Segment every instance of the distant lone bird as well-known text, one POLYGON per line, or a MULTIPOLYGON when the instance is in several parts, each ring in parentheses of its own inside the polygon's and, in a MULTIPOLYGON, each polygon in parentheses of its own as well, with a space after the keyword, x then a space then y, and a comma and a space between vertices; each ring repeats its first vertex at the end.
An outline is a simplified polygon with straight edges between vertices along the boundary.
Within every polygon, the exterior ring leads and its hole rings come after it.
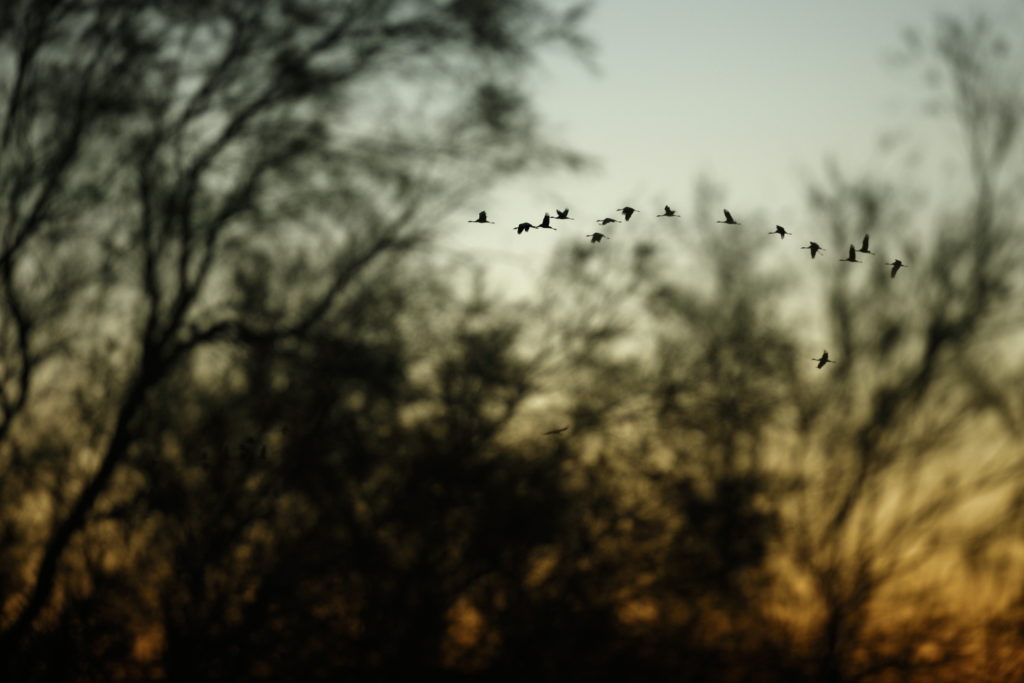
POLYGON ((824 249, 817 243, 812 240, 809 244, 809 246, 801 247, 801 249, 810 249, 811 258, 813 259, 818 251, 824 251, 824 249))
POLYGON ((838 259, 841 261, 851 262, 853 263, 857 263, 861 262, 857 260, 856 255, 857 251, 852 243, 849 248, 849 257, 845 259, 838 259))
POLYGON ((533 227, 538 228, 542 228, 547 229, 558 230, 550 225, 551 216, 547 213, 545 213, 543 218, 540 224, 533 227))
POLYGON ((603 219, 599 219, 595 222, 597 222, 604 226, 613 223, 617 223, 622 221, 608 217, 607 217, 603 219))
POLYGON ((626 221, 628 222, 633 214, 639 211, 629 206, 616 210, 623 214, 626 221))
POLYGON ((538 227, 533 225, 528 222, 523 222, 517 226, 512 229, 517 230, 517 234, 522 234, 523 232, 527 232, 532 228, 538 227))
POLYGON ((821 357, 812 359, 813 360, 818 362, 817 369, 821 369, 828 363, 834 363, 837 361, 830 360, 827 350, 823 350, 821 357))
POLYGON ((596 233, 585 235, 591 238, 591 243, 599 243, 603 239, 611 239, 608 236, 598 232, 594 232, 596 233))
POLYGON ((567 208, 563 210, 556 209, 556 219, 565 220, 574 220, 573 218, 569 217, 568 212, 569 214, 569 209, 567 208))
POLYGON ((488 223, 493 224, 492 221, 487 220, 487 216, 486 211, 480 211, 477 219, 468 221, 466 222, 475 223, 488 223))
POLYGON ((722 223, 732 225, 739 225, 742 223, 736 222, 730 212, 725 208, 723 211, 725 217, 725 221, 715 221, 718 223, 722 223))
POLYGON ((895 278, 896 274, 901 267, 907 267, 900 259, 896 259, 891 263, 887 263, 888 266, 892 266, 891 271, 891 278, 895 278))
POLYGON ((544 435, 556 435, 565 432, 570 428, 567 426, 565 427, 551 430, 544 433, 544 435))
POLYGON ((678 213, 674 210, 668 205, 665 205, 664 209, 664 213, 656 216, 657 217, 678 217, 678 213))
POLYGON ((784 227, 777 224, 775 230, 768 234, 776 234, 780 235, 780 239, 784 239, 787 234, 792 235, 793 233, 786 231, 784 227))
POLYGON ((869 235, 865 235, 863 239, 861 248, 858 251, 865 254, 874 254, 868 249, 869 241, 869 235))

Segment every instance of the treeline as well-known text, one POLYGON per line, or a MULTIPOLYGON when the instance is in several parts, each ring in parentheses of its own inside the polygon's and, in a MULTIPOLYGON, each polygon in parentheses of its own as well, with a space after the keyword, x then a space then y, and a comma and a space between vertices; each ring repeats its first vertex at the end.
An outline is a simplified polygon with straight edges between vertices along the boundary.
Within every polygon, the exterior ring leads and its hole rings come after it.
POLYGON ((536 163, 576 163, 579 158, 544 142, 520 83, 534 46, 547 39, 586 53, 578 7, 557 13, 542 2, 218 2, 132 4, 17 1, 0 12, 3 113, 0 147, 0 667, 7 680, 456 680, 779 680, 1013 680, 1024 675, 1021 645, 1022 370, 1019 190, 1021 101, 1006 37, 984 21, 945 19, 907 45, 913 64, 935 67, 965 147, 964 192, 923 219, 906 179, 828 171, 808 192, 814 231, 831 243, 871 237, 899 248, 913 268, 893 281, 886 268, 827 268, 799 253, 781 263, 763 230, 724 232, 712 223, 723 205, 715 186, 698 184, 683 222, 606 245, 560 244, 530 301, 509 302, 473 265, 452 267, 422 228, 450 210, 455 198, 536 163), (838 362, 819 371, 811 359, 825 345, 838 362), (415 95, 442 88, 446 95, 425 109, 415 95))

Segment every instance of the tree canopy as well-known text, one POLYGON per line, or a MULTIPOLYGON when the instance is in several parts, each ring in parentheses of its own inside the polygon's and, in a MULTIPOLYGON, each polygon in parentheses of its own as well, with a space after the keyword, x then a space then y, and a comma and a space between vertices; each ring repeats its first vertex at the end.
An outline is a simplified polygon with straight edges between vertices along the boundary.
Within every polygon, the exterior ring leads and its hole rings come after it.
MULTIPOLYGON (((808 189, 808 206, 825 238, 875 233, 900 246, 916 279, 895 298, 887 269, 788 271, 764 259, 764 231, 678 231, 660 244, 646 238, 557 245, 531 300, 508 301, 475 265, 449 269, 430 256, 439 221, 465 196, 505 177, 553 163, 575 167, 582 157, 551 142, 523 84, 541 56, 558 47, 587 59, 583 7, 531 0, 319 0, 130 2, 126 0, 17 0, 0 5, 0 670, 11 680, 401 680, 428 675, 453 680, 925 680, 1012 679, 1021 672, 1020 508, 1023 495, 1020 322, 1019 122, 1024 115, 1008 32, 987 22, 945 17, 907 42, 909 63, 943 73, 936 88, 963 141, 965 193, 916 224, 909 179, 828 167, 808 189), (807 331, 829 339, 835 365, 815 370, 807 331)), ((685 220, 712 226, 722 207, 716 186, 700 182, 685 220)))

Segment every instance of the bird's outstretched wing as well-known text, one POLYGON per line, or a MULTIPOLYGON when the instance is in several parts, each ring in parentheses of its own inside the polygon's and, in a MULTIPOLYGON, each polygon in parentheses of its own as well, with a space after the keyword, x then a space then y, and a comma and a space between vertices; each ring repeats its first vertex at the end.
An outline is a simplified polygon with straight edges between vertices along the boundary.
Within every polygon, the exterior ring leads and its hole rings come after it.
POLYGON ((865 235, 865 237, 863 238, 861 250, 862 252, 866 252, 868 250, 869 246, 869 235, 865 235))
POLYGON ((849 258, 851 261, 856 259, 855 258, 856 250, 853 245, 850 245, 849 252, 849 258))
POLYGON ((725 217, 727 222, 734 222, 734 220, 731 214, 728 210, 723 210, 724 214, 725 217))

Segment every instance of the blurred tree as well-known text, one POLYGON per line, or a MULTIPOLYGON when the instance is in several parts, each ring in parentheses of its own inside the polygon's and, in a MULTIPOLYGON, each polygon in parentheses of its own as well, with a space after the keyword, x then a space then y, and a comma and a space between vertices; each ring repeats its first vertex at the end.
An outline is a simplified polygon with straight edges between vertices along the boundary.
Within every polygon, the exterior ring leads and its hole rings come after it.
MULTIPOLYGON (((581 10, 556 11, 537 1, 299 0, 129 3, 118 0, 4 2, 0 24, 0 215, 0 366, 0 427, 8 467, 29 467, 9 435, 35 394, 45 364, 60 370, 63 387, 94 382, 78 361, 94 350, 110 359, 104 385, 94 393, 105 409, 93 411, 95 469, 72 476, 82 481, 71 501, 52 510, 54 520, 25 583, 6 586, 0 653, 10 662, 54 595, 62 562, 154 414, 153 391, 200 349, 222 341, 266 349, 306 336, 392 271, 413 247, 429 237, 425 222, 462 192, 534 162, 576 159, 540 141, 532 108, 517 86, 541 42, 586 49, 576 30, 581 10)), ((68 469, 67 458, 51 469, 68 469)))
POLYGON ((1015 388, 1001 378, 1020 376, 1022 358, 1012 344, 1024 320, 1019 278, 1012 264, 1023 248, 1016 187, 1020 177, 1018 132, 1024 115, 1024 99, 1006 34, 982 18, 940 17, 927 41, 912 41, 913 56, 944 75, 938 83, 943 112, 952 112, 965 151, 963 197, 951 197, 916 231, 907 184, 874 176, 851 180, 832 167, 826 180, 811 189, 811 203, 836 245, 851 242, 871 233, 874 246, 885 240, 885 256, 908 256, 919 270, 912 287, 898 287, 881 267, 865 276, 850 269, 831 269, 821 289, 826 293, 829 347, 840 360, 830 381, 817 387, 801 381, 798 429, 804 436, 793 447, 793 461, 808 480, 792 540, 797 560, 818 595, 821 618, 815 674, 822 680, 858 680, 888 672, 931 676, 969 648, 951 610, 926 590, 928 565, 999 537, 1005 516, 979 513, 968 523, 970 507, 1001 500, 1024 480, 1024 465, 1017 454, 1022 414, 1015 388), (876 618, 883 604, 896 611, 902 594, 913 595, 920 624, 893 628, 876 618))
MULTIPOLYGON (((1021 373, 1018 197, 1020 96, 1007 43, 986 23, 943 18, 917 56, 945 69, 948 101, 964 136, 970 196, 913 225, 906 179, 850 178, 833 168, 811 190, 811 205, 837 245, 871 232, 876 251, 898 249, 915 278, 912 288, 880 267, 815 269, 805 281, 768 260, 758 231, 677 231, 612 249, 563 244, 531 302, 501 303, 478 278, 460 289, 457 274, 413 255, 430 240, 429 223, 460 194, 537 161, 576 159, 544 143, 520 79, 538 41, 555 38, 579 51, 578 9, 558 13, 537 2, 302 1, 173 3, 50 0, 0 5, 0 147, 0 468, 0 656, 11 680, 400 680, 432 674, 463 680, 922 680, 978 678, 966 660, 984 646, 1011 679, 1020 662, 996 650, 1020 646, 1019 566, 1005 547, 1019 542, 1023 475, 1020 457, 1021 373), (983 644, 926 572, 936 565, 1012 587, 983 644), (824 344, 840 362, 818 373, 809 360, 824 344), (806 283, 808 310, 797 317, 784 305, 806 283)), ((723 202, 706 183, 695 192, 694 223, 710 224, 723 202)))

